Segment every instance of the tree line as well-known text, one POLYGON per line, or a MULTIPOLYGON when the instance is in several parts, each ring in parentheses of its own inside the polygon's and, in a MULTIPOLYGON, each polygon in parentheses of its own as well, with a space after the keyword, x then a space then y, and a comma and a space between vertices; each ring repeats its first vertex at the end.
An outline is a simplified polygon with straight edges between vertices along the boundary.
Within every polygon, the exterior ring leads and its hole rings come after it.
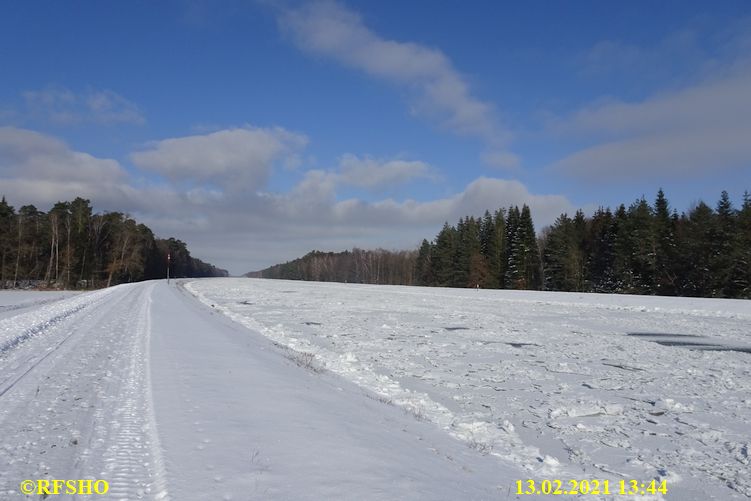
POLYGON ((589 218, 580 209, 571 217, 564 212, 536 238, 530 211, 525 204, 521 210, 516 207, 485 214, 483 218, 465 217, 455 227, 445 224, 433 242, 423 241, 417 259, 417 283, 421 285, 545 290, 738 298, 751 298, 751 197, 746 192, 740 209, 735 209, 725 191, 713 209, 701 201, 686 214, 671 209, 663 191, 659 189, 653 206, 643 197, 628 206, 621 204, 614 212, 609 208, 600 208, 589 218))
POLYGON ((415 280, 414 276, 417 251, 362 250, 355 248, 350 251, 338 252, 329 252, 313 251, 300 258, 259 271, 247 273, 247 277, 262 278, 373 284, 392 285, 413 285, 415 280))
POLYGON ((0 203, 0 287, 50 286, 69 288, 94 288, 129 282, 166 277, 167 255, 170 254, 170 275, 176 277, 227 276, 227 272, 191 256, 185 243, 174 238, 164 239, 156 238, 150 228, 119 212, 94 213, 89 200, 78 197, 71 202, 58 202, 46 213, 37 209, 34 205, 25 205, 16 211, 3 197, 0 203))
POLYGON ((751 298, 751 197, 746 191, 740 209, 735 208, 724 190, 714 209, 701 201, 686 214, 671 210, 664 193, 660 189, 652 206, 643 198, 628 206, 620 205, 615 212, 601 208, 589 219, 579 211, 571 219, 564 213, 543 233, 541 251, 544 287, 551 290, 606 292, 728 298, 751 298))
POLYGON ((529 207, 525 205, 485 212, 482 217, 464 216, 454 225, 445 224, 432 241, 424 239, 416 252, 365 251, 356 249, 342 253, 313 252, 302 258, 249 275, 276 278, 452 287, 470 287, 736 298, 751 298, 751 196, 745 192, 741 208, 735 208, 724 191, 714 209, 701 201, 685 214, 671 209, 663 191, 659 190, 653 205, 643 197, 626 206, 622 203, 615 211, 601 207, 590 217, 579 210, 573 216, 563 213, 537 236, 529 207))

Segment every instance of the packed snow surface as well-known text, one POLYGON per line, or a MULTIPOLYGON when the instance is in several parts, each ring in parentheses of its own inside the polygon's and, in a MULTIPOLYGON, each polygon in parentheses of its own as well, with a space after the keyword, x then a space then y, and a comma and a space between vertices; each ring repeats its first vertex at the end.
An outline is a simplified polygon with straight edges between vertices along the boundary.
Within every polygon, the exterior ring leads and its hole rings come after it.
POLYGON ((0 290, 0 318, 5 318, 19 314, 22 310, 26 310, 79 294, 77 292, 65 291, 39 291, 17 290, 0 290))
MULTIPOLYGON (((518 480, 561 480, 608 479, 614 492, 619 481, 667 480, 667 495, 619 496, 625 499, 723 500, 751 498, 749 454, 751 411, 750 302, 500 291, 436 289, 233 279, 131 283, 89 293, 0 293, 0 499, 24 499, 18 487, 23 480, 100 479, 110 483, 106 499, 191 500, 360 499, 364 500, 551 499, 515 494, 518 480)), ((581 499, 612 499, 618 496, 589 496, 581 499)))
MULTIPOLYGON (((209 279, 190 282, 185 287, 206 304, 284 347, 305 366, 338 374, 465 444, 495 464, 516 467, 524 474, 517 478, 552 479, 667 480, 669 492, 662 498, 679 500, 744 499, 751 497, 751 301, 536 292, 441 289, 241 279, 209 279)), ((499 483, 512 484, 513 477, 499 483)))
POLYGON ((511 462, 488 461, 488 456, 449 436, 439 428, 330 371, 322 371, 314 362, 236 323, 196 300, 176 281, 124 285, 50 301, 43 295, 27 298, 26 306, 0 319, 0 499, 229 500, 320 500, 324 499, 405 500, 496 499, 509 493, 515 480, 525 478, 527 473, 511 462), (109 491, 105 496, 22 494, 22 482, 80 479, 108 481, 109 491))
POLYGON ((149 360, 149 297, 154 284, 140 284, 107 289, 48 302, 41 296, 35 307, 0 320, 0 499, 20 498, 19 483, 24 480, 65 479, 103 479, 109 482, 109 495, 116 499, 134 499, 145 496, 158 500, 165 497, 161 457, 151 404, 149 360))

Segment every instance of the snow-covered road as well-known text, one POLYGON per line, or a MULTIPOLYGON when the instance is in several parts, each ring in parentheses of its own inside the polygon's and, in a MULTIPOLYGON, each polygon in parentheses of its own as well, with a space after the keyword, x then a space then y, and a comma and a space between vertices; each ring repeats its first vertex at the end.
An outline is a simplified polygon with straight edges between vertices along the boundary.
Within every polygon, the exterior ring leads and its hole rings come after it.
POLYGON ((153 283, 122 286, 53 302, 0 320, 0 466, 0 491, 5 499, 20 495, 19 484, 24 479, 103 479, 109 482, 109 494, 113 499, 162 498, 166 497, 164 469, 152 411, 149 360, 150 313, 153 283))
MULTIPOLYGON (((505 499, 516 481, 529 475, 515 464, 487 456, 448 435, 434 424, 333 373, 319 370, 315 363, 199 303, 177 283, 146 282, 72 296, 10 311, 0 319, 0 499, 24 498, 18 486, 25 479, 103 479, 110 484, 105 499, 171 499, 176 500, 257 499, 505 499)), ((63 494, 53 499, 71 499, 63 494)))

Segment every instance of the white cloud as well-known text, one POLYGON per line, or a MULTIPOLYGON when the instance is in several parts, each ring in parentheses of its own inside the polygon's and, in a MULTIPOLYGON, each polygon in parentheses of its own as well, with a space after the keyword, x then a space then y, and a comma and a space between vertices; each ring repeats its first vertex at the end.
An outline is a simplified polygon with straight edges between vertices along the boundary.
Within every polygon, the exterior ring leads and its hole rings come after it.
POLYGON ((677 91, 658 94, 641 102, 630 103, 615 101, 584 109, 576 113, 568 122, 568 126, 577 131, 602 134, 617 134, 659 133, 666 130, 702 130, 719 125, 731 127, 745 127, 749 125, 751 114, 751 71, 732 76, 711 80, 677 91))
POLYGON ((51 86, 41 90, 33 90, 25 91, 23 95, 26 105, 32 115, 40 117, 53 123, 66 125, 80 123, 115 124, 123 123, 128 124, 145 124, 145 118, 137 105, 111 90, 88 89, 80 93, 76 93, 67 88, 51 86))
MULTIPOLYGON (((89 198, 97 211, 114 210, 129 213, 163 237, 174 236, 186 242, 194 255, 238 274, 298 257, 313 249, 342 250, 357 246, 365 248, 384 247, 398 249, 416 247, 423 238, 432 239, 445 221, 455 223, 459 217, 526 203, 531 206, 538 229, 552 222, 561 211, 572 212, 573 206, 562 196, 532 194, 518 181, 487 178, 476 179, 459 192, 447 197, 428 201, 386 199, 372 202, 357 199, 341 200, 336 196, 342 174, 337 170, 309 170, 295 186, 287 192, 239 191, 228 188, 185 187, 180 183, 158 185, 136 180, 138 174, 131 175, 115 160, 99 158, 74 150, 58 139, 28 130, 4 127, 0 131, 0 188, 14 206, 32 203, 47 211, 57 200, 70 200, 77 196, 89 198)), ((369 163, 368 157, 345 157, 358 166, 369 163)), ((394 181, 394 175, 386 168, 388 174, 367 182, 394 181)), ((406 169, 412 174, 423 174, 426 167, 406 169)), ((377 167, 391 163, 376 161, 377 167)), ((425 165, 417 161, 404 164, 425 165)))
POLYGON ((222 195, 214 191, 198 189, 183 193, 168 187, 136 183, 130 174, 114 159, 99 158, 84 152, 76 151, 59 139, 30 130, 11 127, 0 127, 0 193, 17 205, 33 204, 44 211, 57 201, 70 200, 79 196, 91 200, 97 210, 104 210, 151 214, 178 212, 185 209, 184 215, 190 216, 195 208, 217 203, 222 195))
POLYGON ((655 179, 680 179, 684 176, 698 177, 715 175, 723 170, 747 168, 751 161, 751 146, 748 139, 751 135, 751 127, 737 128, 722 128, 700 131, 667 131, 654 135, 641 135, 617 141, 611 141, 584 149, 566 157, 555 164, 554 168, 573 176, 593 181, 613 181, 655 179))
MULTIPOLYGON (((13 192, 21 186, 35 186, 40 196, 56 192, 65 193, 68 188, 88 191, 105 180, 109 183, 118 183, 124 180, 125 172, 116 160, 96 158, 86 153, 72 151, 60 140, 28 130, 11 127, 0 127, 0 175, 3 179, 3 188, 8 189, 13 184, 17 185, 13 192)), ((24 191, 28 198, 35 200, 42 198, 32 191, 24 191)))
POLYGON ((554 164, 554 169, 573 176, 598 181, 618 179, 657 179, 678 174, 699 177, 724 169, 748 168, 751 163, 751 104, 751 66, 748 59, 740 57, 716 71, 712 77, 673 91, 657 93, 641 101, 627 102, 614 100, 589 106, 553 124, 551 130, 559 134, 583 137, 589 144, 554 164))
POLYGON ((264 186, 274 162, 281 159, 287 166, 295 163, 297 152, 306 146, 308 139, 303 135, 292 133, 281 128, 262 128, 246 127, 216 131, 208 134, 166 139, 151 144, 146 150, 134 153, 130 156, 133 163, 141 168, 159 173, 174 181, 186 181, 211 182, 228 190, 254 190, 264 186))
POLYGON ((385 39, 369 29, 357 13, 334 1, 320 1, 307 4, 297 9, 282 9, 279 16, 279 25, 303 51, 331 58, 343 64, 384 80, 404 87, 412 93, 411 110, 418 115, 435 120, 457 133, 481 138, 496 147, 501 147, 509 140, 510 132, 497 124, 493 105, 473 96, 466 80, 456 69, 448 57, 441 51, 418 44, 385 39))
POLYGON ((628 101, 610 98, 600 99, 570 115, 553 121, 549 129, 552 133, 575 138, 580 147, 552 165, 551 169, 579 179, 600 182, 634 180, 664 181, 672 179, 707 178, 719 171, 739 170, 751 164, 751 104, 751 37, 748 30, 751 18, 742 18, 712 33, 699 22, 667 35, 651 47, 629 45, 616 41, 603 41, 595 45, 584 57, 585 72, 591 75, 606 74, 626 76, 636 85, 660 80, 663 91, 650 93, 645 98, 628 101))
POLYGON ((400 185, 404 184, 415 179, 434 179, 435 177, 430 166, 426 162, 395 159, 396 160, 378 160, 368 156, 360 157, 347 153, 340 158, 337 180, 344 184, 374 190, 400 185))
POLYGON ((528 204, 531 208, 538 228, 550 224, 563 212, 572 212, 576 209, 565 197, 558 195, 539 195, 531 193, 520 181, 481 177, 471 182, 464 190, 449 197, 423 202, 413 200, 397 201, 391 199, 369 202, 357 199, 336 201, 334 177, 322 171, 309 172, 302 182, 288 194, 267 194, 271 213, 303 224, 325 236, 331 228, 346 229, 356 233, 362 231, 383 235, 393 231, 412 241, 416 238, 432 238, 434 234, 415 232, 420 228, 439 229, 443 222, 448 221, 453 224, 461 217, 468 215, 481 216, 485 210, 494 210, 514 205, 528 204))

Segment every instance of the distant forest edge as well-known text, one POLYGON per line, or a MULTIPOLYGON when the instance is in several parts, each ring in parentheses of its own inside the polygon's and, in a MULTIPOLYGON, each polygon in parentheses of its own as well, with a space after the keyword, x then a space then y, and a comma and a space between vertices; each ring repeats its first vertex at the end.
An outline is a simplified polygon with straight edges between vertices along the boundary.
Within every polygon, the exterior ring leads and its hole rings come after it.
POLYGON ((47 213, 40 211, 33 205, 24 205, 16 212, 3 197, 0 203, 0 287, 49 286, 71 288, 94 288, 129 282, 166 277, 167 253, 171 256, 170 275, 174 277, 202 277, 227 276, 228 272, 191 256, 184 242, 173 238, 165 239, 156 238, 148 227, 119 212, 93 213, 89 200, 77 198, 71 202, 59 202, 47 213))
POLYGON ((446 223, 433 241, 423 240, 419 250, 394 252, 381 249, 372 251, 356 249, 339 253, 314 251, 301 258, 245 275, 250 277, 379 284, 496 288, 734 298, 751 298, 751 196, 746 192, 740 209, 734 208, 726 191, 713 209, 702 201, 681 215, 670 207, 661 189, 652 205, 642 197, 627 207, 622 204, 614 211, 601 207, 589 218, 580 210, 572 217, 564 213, 537 237, 529 207, 501 209, 492 214, 487 210, 482 218, 464 217, 454 227, 446 223))

